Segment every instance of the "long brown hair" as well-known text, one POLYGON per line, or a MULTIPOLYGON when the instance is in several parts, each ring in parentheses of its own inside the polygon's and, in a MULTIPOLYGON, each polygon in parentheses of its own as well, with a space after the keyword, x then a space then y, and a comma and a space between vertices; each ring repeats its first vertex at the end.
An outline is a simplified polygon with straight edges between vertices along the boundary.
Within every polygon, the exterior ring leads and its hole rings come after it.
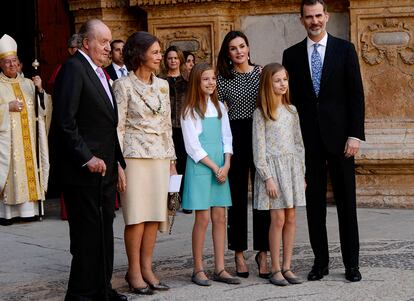
MULTIPOLYGON (((276 73, 283 70, 285 71, 288 79, 290 78, 287 71, 280 63, 270 63, 263 68, 260 78, 259 92, 257 98, 257 106, 261 111, 263 115, 266 120, 277 120, 277 109, 280 104, 276 100, 276 96, 273 90, 272 81, 272 76, 276 73)), ((295 112, 288 106, 291 104, 290 99, 289 90, 289 86, 287 91, 282 97, 281 105, 284 105, 291 113, 295 112)))
MULTIPOLYGON (((182 113, 183 120, 187 115, 189 113, 191 113, 192 117, 195 118, 195 112, 202 118, 204 118, 207 107, 207 101, 205 95, 201 89, 201 79, 202 73, 208 70, 215 70, 207 63, 199 63, 194 66, 191 71, 189 79, 186 97, 183 108, 182 113)), ((222 113, 220 107, 217 94, 217 90, 216 88, 210 96, 212 102, 217 110, 219 120, 222 116, 222 113)))

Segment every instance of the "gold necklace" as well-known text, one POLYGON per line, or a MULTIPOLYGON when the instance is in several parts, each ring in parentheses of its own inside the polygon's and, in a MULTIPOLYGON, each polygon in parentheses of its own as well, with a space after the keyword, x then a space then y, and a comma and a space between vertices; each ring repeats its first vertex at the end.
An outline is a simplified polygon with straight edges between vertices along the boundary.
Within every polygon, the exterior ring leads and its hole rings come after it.
MULTIPOLYGON (((156 115, 160 113, 161 111, 162 104, 161 100, 160 95, 158 92, 157 97, 159 103, 158 104, 158 108, 156 109, 152 108, 145 98, 143 94, 137 89, 134 90, 139 94, 139 95, 142 100, 147 107, 147 108, 151 110, 154 115, 156 115)), ((152 86, 151 89, 151 93, 154 93, 152 86)))

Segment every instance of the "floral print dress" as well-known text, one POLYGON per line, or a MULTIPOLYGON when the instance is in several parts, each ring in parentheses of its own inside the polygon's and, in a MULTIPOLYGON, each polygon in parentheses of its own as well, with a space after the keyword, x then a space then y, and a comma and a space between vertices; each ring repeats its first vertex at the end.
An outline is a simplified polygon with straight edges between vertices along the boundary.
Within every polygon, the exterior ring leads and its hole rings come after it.
POLYGON ((289 109, 282 104, 277 110, 277 120, 265 120, 260 108, 256 109, 253 114, 253 155, 256 168, 256 174, 254 186, 254 208, 261 210, 292 208, 306 205, 305 190, 305 152, 301 133, 300 129, 299 118, 295 107, 290 104, 289 109), (266 191, 265 181, 271 177, 275 180, 279 195, 275 198, 270 198, 266 191))

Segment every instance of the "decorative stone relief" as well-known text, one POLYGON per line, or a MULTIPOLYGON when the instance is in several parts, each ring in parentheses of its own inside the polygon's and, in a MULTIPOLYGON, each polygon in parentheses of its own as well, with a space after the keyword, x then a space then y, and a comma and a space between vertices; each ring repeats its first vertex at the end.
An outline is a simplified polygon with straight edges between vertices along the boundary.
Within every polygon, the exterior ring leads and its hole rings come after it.
POLYGON ((361 15, 357 23, 359 28, 360 44, 361 66, 364 82, 366 101, 366 120, 381 120, 385 121, 400 120, 414 120, 414 104, 413 100, 414 90, 414 19, 412 16, 396 15, 392 15, 384 17, 373 17, 366 15, 361 15))
POLYGON ((361 39, 362 45, 361 49, 362 53, 362 57, 365 62, 370 65, 382 64, 386 58, 391 65, 396 65, 399 56, 405 64, 411 65, 414 64, 414 41, 413 32, 408 23, 395 18, 386 18, 382 24, 374 22, 367 26, 362 35, 361 39))
POLYGON ((195 54, 196 58, 196 62, 204 61, 212 64, 212 48, 211 41, 212 25, 208 24, 204 25, 183 27, 184 26, 177 27, 159 28, 155 27, 154 34, 160 39, 162 51, 164 51, 171 45, 175 45, 179 47, 184 51, 190 51, 195 54))

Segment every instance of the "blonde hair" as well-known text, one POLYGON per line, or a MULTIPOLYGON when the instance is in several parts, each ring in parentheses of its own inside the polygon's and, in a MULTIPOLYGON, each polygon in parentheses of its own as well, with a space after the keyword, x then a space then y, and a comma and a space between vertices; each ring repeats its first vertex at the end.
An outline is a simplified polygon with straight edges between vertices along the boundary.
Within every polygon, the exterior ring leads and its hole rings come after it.
MULTIPOLYGON (((287 71, 280 63, 270 63, 264 67, 261 73, 260 80, 259 90, 257 98, 257 106, 261 111, 266 121, 267 120, 277 120, 277 109, 280 104, 276 99, 276 95, 273 90, 272 82, 272 78, 274 74, 280 71, 284 70, 289 80, 289 76, 287 71)), ((282 97, 281 105, 284 105, 291 113, 295 112, 288 106, 292 103, 290 102, 289 87, 286 93, 282 97)))
MULTIPOLYGON (((207 100, 205 99, 205 95, 201 89, 201 79, 202 73, 208 70, 214 70, 209 64, 205 63, 200 63, 195 65, 192 69, 190 74, 186 97, 182 111, 182 117, 185 118, 189 112, 194 119, 196 113, 202 118, 204 118, 207 107, 207 100)), ((216 88, 210 96, 212 102, 217 110, 219 120, 222 116, 222 113, 220 107, 217 94, 217 90, 216 88)))

